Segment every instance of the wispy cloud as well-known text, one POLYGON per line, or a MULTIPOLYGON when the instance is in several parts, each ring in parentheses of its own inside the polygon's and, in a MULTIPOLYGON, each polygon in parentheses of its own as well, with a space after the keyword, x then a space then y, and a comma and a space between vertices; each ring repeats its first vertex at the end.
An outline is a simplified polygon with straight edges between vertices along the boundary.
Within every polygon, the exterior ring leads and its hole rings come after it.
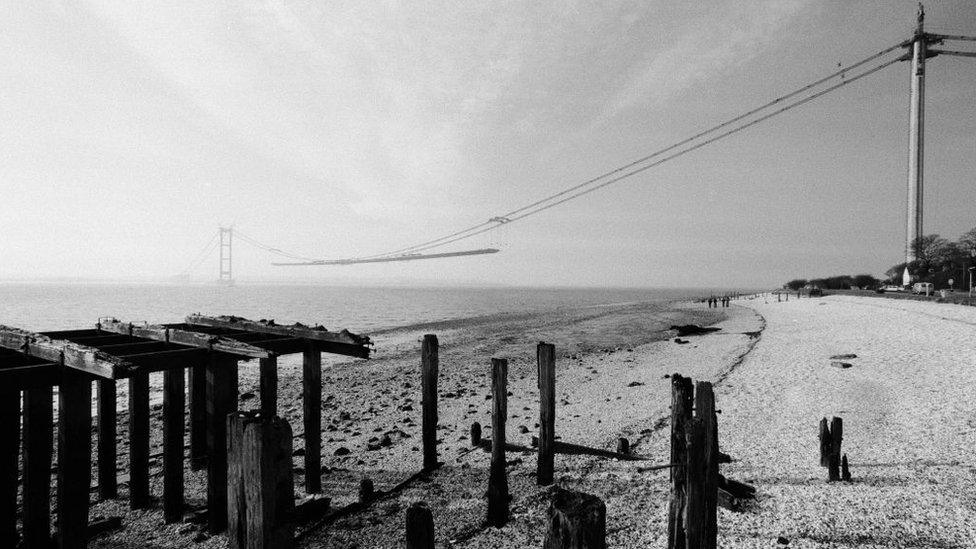
POLYGON ((670 46, 664 49, 652 51, 639 63, 634 66, 629 76, 608 102, 603 113, 603 119, 612 118, 636 106, 659 106, 679 93, 705 81, 717 74, 725 73, 747 64, 784 33, 790 22, 800 15, 811 0, 749 0, 740 2, 730 2, 711 11, 703 17, 689 21, 669 40, 670 46))

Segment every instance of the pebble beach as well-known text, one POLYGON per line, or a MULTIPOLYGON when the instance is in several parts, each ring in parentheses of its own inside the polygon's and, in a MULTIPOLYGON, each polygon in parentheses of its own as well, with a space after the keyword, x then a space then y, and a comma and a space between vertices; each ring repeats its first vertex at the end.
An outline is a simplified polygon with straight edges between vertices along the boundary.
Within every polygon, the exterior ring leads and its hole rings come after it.
MULTIPOLYGON (((484 526, 489 454, 469 444, 470 423, 479 421, 490 438, 489 357, 509 358, 508 442, 528 447, 539 428, 534 343, 541 340, 556 344, 556 434, 560 441, 611 451, 623 436, 641 461, 622 461, 604 457, 556 454, 556 484, 599 496, 607 505, 607 542, 610 547, 665 546, 669 472, 652 466, 665 463, 669 454, 670 374, 715 382, 720 446, 734 461, 721 467, 723 475, 756 486, 757 497, 736 511, 718 510, 719 547, 976 547, 976 481, 973 367, 976 363, 976 307, 846 296, 780 301, 759 298, 735 300, 729 308, 709 309, 700 303, 673 303, 667 307, 630 304, 476 320, 461 325, 429 324, 376 335, 377 357, 369 362, 335 361, 323 374, 323 487, 336 509, 355 501, 360 480, 369 477, 379 491, 391 490, 357 513, 299 527, 300 547, 402 547, 405 508, 423 500, 433 513, 438 547, 539 547, 545 534, 549 493, 536 485, 534 452, 507 453, 512 519, 503 529, 484 526), (440 470, 400 485, 420 469, 419 337, 435 332, 441 341, 439 446, 440 470), (852 481, 829 483, 818 458, 818 421, 835 416, 844 418, 844 452, 849 455, 852 481), (721 330, 675 342, 671 324, 711 325, 721 330), (831 355, 852 354, 847 367, 832 366, 831 355)), ((121 500, 94 503, 91 516, 121 515, 126 529, 91 540, 92 547, 225 547, 226 540, 191 524, 162 525, 160 509, 132 513, 121 500)), ((282 362, 279 412, 300 433, 299 363, 282 362)), ((242 409, 255 406, 258 399, 248 395, 255 369, 245 364, 241 370, 242 409)), ((189 504, 202 504, 203 476, 195 473, 187 478, 189 504)), ((303 497, 301 469, 296 470, 296 497, 303 497)))

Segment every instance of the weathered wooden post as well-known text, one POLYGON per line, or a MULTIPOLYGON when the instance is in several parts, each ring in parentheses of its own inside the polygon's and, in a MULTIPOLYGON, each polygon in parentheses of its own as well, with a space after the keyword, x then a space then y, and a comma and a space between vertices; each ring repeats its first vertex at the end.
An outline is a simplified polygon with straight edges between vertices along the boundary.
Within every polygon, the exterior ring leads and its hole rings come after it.
POLYGON ((276 355, 271 357, 259 359, 259 378, 260 410, 265 417, 273 417, 277 415, 277 399, 278 383, 277 360, 276 355))
POLYGON ((51 542, 50 515, 51 469, 53 453, 53 392, 50 386, 26 389, 24 393, 23 434, 23 461, 24 465, 23 482, 23 537, 26 549, 47 548, 51 542))
POLYGON ((686 467, 687 457, 686 424, 692 418, 694 389, 691 380, 678 374, 673 374, 671 378, 672 382, 671 426, 671 488, 669 500, 668 537, 668 549, 682 549, 686 548, 684 513, 686 498, 686 467))
POLYGON ((847 454, 843 454, 841 462, 841 479, 844 481, 851 481, 852 479, 849 468, 847 454))
POLYGON ((89 491, 91 480, 91 430, 92 382, 72 373, 66 375, 58 391, 58 465, 57 510, 58 542, 60 549, 86 548, 87 544, 87 527, 88 523, 89 491))
POLYGON ((206 466, 207 458, 207 402, 206 365, 195 365, 189 369, 189 399, 190 431, 190 465, 192 470, 200 470, 206 466))
POLYGON ((227 512, 229 547, 236 549, 286 549, 294 546, 292 455, 292 430, 286 421, 277 417, 266 417, 257 412, 237 412, 226 417, 229 455, 228 506, 227 512))
POLYGON ((164 370, 163 393, 163 503, 164 522, 169 523, 179 522, 182 518, 184 501, 184 449, 185 387, 184 368, 164 370))
POLYGON ((692 418, 686 422, 685 436, 686 440, 686 499, 684 514, 685 544, 689 548, 708 548, 706 540, 707 493, 706 482, 708 464, 706 458, 706 452, 709 445, 704 422, 701 418, 692 418))
POLYGON ((308 341, 303 354, 303 422, 305 445, 304 465, 305 469, 305 491, 309 494, 321 493, 321 352, 314 342, 308 341))
POLYGON ((498 527, 504 526, 508 522, 509 506, 509 496, 507 479, 505 449, 506 440, 505 425, 507 414, 507 360, 492 358, 492 391, 493 397, 492 420, 492 444, 488 493, 488 502, 487 519, 489 524, 498 527))
POLYGON ((630 455, 630 444, 628 439, 624 437, 619 437, 617 445, 617 453, 625 455, 630 455))
POLYGON ((431 511, 421 502, 415 502, 406 510, 406 531, 405 535, 406 541, 406 549, 434 549, 435 534, 433 520, 431 511))
POLYGON ((719 453, 717 429, 717 417, 713 387, 710 382, 700 381, 695 384, 695 415, 701 422, 703 427, 705 440, 702 448, 704 464, 704 477, 700 483, 703 489, 704 499, 704 529, 702 533, 703 547, 709 549, 714 549, 717 544, 717 513, 719 465, 719 453))
POLYGON ((831 423, 830 432, 831 448, 828 465, 828 481, 837 481, 841 479, 840 472, 841 447, 843 436, 843 430, 842 419, 838 417, 833 417, 831 423))
POLYGON ((213 533, 223 531, 227 525, 227 474, 228 470, 227 455, 227 415, 237 410, 238 388, 238 361, 235 357, 212 352, 211 358, 206 368, 207 438, 207 475, 208 530, 213 533))
POLYGON ((422 350, 422 407, 423 469, 429 471, 437 468, 438 464, 437 457, 438 390, 437 385, 439 367, 438 346, 438 340, 435 334, 426 334, 423 339, 422 350))
POLYGON ((115 380, 101 379, 96 382, 97 399, 98 427, 97 435, 98 441, 97 447, 98 454, 97 477, 99 499, 112 499, 117 497, 117 448, 116 444, 117 422, 117 388, 115 380))
POLYGON ((374 484, 372 480, 364 476, 360 481, 358 497, 360 503, 367 503, 373 499, 375 490, 374 484))
POLYGON ((150 503, 149 482, 149 378, 147 372, 137 372, 128 379, 129 473, 129 504, 131 509, 139 509, 149 507, 150 503))
POLYGON ((820 459, 820 465, 826 468, 829 464, 829 458, 831 447, 830 433, 829 430, 827 418, 822 418, 819 425, 820 459))
POLYGON ((555 345, 540 342, 537 347, 538 384, 540 396, 540 408, 539 441, 537 469, 537 483, 542 486, 552 484, 554 471, 555 413, 555 345))
POLYGON ((473 422, 470 429, 470 437, 471 445, 475 447, 479 446, 481 444, 482 436, 482 428, 480 422, 473 422))
POLYGON ((17 508, 18 474, 18 461, 20 434, 20 393, 17 389, 1 388, 0 393, 0 546, 13 547, 17 546, 18 536, 16 528, 17 508))
POLYGON ((551 492, 552 498, 549 511, 548 529, 543 545, 543 549, 606 549, 606 508, 604 502, 595 496, 558 487, 553 487, 551 492))

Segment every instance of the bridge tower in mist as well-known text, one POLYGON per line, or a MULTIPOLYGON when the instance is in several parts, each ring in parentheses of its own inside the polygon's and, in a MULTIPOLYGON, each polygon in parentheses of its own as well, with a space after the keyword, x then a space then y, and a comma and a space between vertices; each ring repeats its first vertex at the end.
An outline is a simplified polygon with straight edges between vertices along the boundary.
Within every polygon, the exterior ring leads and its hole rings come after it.
POLYGON ((233 285, 232 264, 232 255, 233 227, 219 227, 219 277, 218 282, 222 284, 229 285, 233 285))

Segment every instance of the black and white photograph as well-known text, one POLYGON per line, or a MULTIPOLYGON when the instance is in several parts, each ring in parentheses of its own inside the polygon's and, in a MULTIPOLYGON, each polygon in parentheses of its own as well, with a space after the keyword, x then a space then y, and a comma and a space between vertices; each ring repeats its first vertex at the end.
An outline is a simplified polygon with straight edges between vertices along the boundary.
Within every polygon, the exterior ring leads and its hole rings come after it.
POLYGON ((969 0, 495 0, 175 0, 0 0, 0 549, 628 549, 976 549, 976 2, 969 0))

